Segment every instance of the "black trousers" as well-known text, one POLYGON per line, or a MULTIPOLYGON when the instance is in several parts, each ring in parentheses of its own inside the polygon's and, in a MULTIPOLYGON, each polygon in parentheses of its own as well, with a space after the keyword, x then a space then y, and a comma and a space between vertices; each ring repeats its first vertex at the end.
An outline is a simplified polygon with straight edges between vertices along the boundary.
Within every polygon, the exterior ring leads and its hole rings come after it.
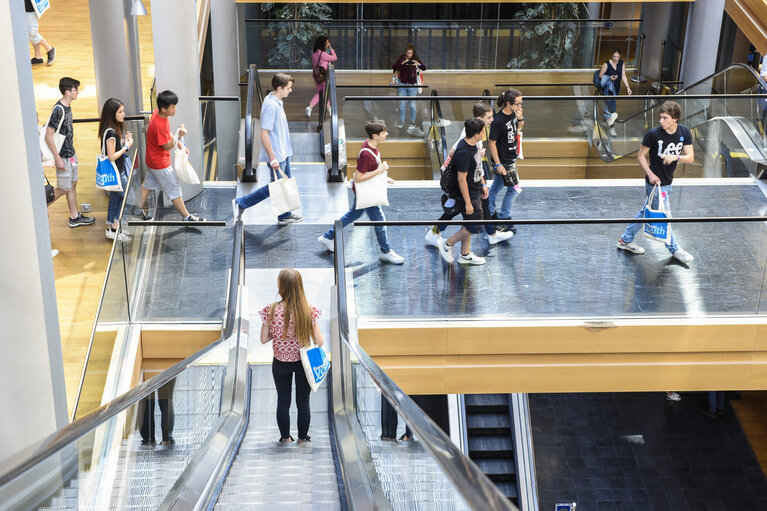
POLYGON ((278 395, 276 416, 278 427, 280 431, 281 438, 285 439, 290 437, 290 419, 289 415, 293 382, 293 376, 295 373, 296 399, 298 430, 298 439, 306 439, 311 420, 310 401, 311 388, 307 380, 301 361, 293 362, 283 362, 274 358, 272 368, 272 373, 278 395))
MULTIPOLYGON (((443 395, 415 395, 410 396, 417 405, 448 435, 450 434, 449 421, 449 417, 447 407, 447 396, 443 395)), ((381 397, 381 420, 382 438, 396 438, 398 422, 398 415, 393 407, 383 395, 381 397)), ((413 434, 406 423, 406 430, 405 434, 412 438, 413 434)))
MULTIPOLYGON (((465 209, 464 203, 461 198, 455 200, 455 206, 451 208, 446 208, 445 203, 448 198, 449 197, 444 193, 441 200, 443 208, 443 213, 438 220, 451 220, 462 213, 465 209)), ((489 198, 482 199, 482 218, 485 220, 492 220, 489 207, 489 198)), ((483 227, 488 235, 494 235, 496 231, 496 226, 488 224, 483 227)), ((440 233, 444 231, 447 227, 446 225, 438 225, 437 228, 440 233)))
MULTIPOLYGON (((396 438, 398 422, 398 415, 396 411, 386 398, 381 394, 381 438, 396 438)), ((406 423, 406 435, 412 438, 413 435, 406 423)))
POLYGON ((155 400, 158 403, 161 415, 161 423, 162 441, 170 441, 172 438, 172 434, 175 418, 173 403, 173 396, 176 380, 173 379, 158 389, 157 394, 157 401, 154 394, 140 403, 138 420, 139 424, 140 434, 143 442, 148 443, 156 443, 155 430, 155 419, 154 415, 155 407, 155 400))

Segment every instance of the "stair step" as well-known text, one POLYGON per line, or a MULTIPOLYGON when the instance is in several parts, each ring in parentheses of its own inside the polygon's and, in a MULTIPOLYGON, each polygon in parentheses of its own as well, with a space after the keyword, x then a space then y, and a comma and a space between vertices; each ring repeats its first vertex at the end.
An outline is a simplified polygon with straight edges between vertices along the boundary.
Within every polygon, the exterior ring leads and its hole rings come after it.
POLYGON ((467 414, 467 430, 470 436, 479 435, 477 436, 496 435, 508 435, 511 431, 511 421, 508 411, 504 413, 467 414))
POLYGON ((493 435, 491 436, 473 436, 468 439, 469 452, 471 459, 505 457, 513 457, 514 446, 510 435, 493 435))
POLYGON ((516 483, 504 482, 497 482, 496 486, 507 498, 515 500, 518 498, 518 494, 517 487, 516 483))
POLYGON ((478 459, 474 461, 480 469, 493 481, 515 481, 516 473, 515 465, 512 459, 478 459))

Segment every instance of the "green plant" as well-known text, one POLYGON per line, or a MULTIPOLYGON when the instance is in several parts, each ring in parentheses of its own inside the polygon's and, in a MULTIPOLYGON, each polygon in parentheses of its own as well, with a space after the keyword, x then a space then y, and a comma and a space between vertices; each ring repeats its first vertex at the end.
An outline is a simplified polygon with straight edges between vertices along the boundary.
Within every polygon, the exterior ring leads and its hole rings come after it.
POLYGON ((310 67, 311 43, 314 37, 322 33, 323 29, 321 22, 316 21, 330 19, 331 11, 330 7, 324 3, 299 3, 285 4, 265 3, 261 5, 262 11, 271 15, 276 20, 268 25, 268 29, 274 34, 274 47, 269 50, 268 55, 269 64, 275 67, 290 69, 294 69, 310 67))
POLYGON ((579 26, 574 21, 561 21, 579 19, 579 4, 571 3, 541 3, 539 4, 520 4, 521 9, 515 13, 514 18, 528 20, 543 20, 539 23, 528 23, 522 24, 522 41, 528 41, 522 52, 507 63, 507 68, 571 68, 575 53, 575 43, 578 36, 579 26))

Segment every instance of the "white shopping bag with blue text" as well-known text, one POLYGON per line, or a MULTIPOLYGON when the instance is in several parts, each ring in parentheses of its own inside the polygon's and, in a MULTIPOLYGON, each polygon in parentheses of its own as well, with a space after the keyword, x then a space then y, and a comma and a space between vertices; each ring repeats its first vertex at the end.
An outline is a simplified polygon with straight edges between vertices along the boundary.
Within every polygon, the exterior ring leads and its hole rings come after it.
POLYGON ((300 356, 307 380, 313 392, 317 390, 324 380, 328 373, 330 365, 329 359, 325 351, 320 347, 315 345, 312 340, 312 344, 308 347, 300 349, 300 356))
MULTIPOLYGON (((647 199, 643 215, 645 219, 664 219, 672 217, 670 211, 668 210, 666 193, 662 191, 660 184, 656 184, 647 199), (657 209, 652 209, 653 199, 657 192, 657 209)), ((668 223, 648 222, 644 222, 644 233, 645 237, 667 244, 670 242, 670 228, 668 223)))

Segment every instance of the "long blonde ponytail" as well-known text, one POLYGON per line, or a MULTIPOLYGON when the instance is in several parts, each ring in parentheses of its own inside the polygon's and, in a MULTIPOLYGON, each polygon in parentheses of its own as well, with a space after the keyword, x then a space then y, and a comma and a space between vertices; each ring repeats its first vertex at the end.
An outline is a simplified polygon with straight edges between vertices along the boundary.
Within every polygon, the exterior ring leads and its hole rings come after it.
MULTIPOLYGON (((305 296, 301 274, 295 269, 286 268, 281 270, 278 276, 278 291, 282 299, 284 327, 282 336, 285 340, 291 317, 293 317, 295 338, 301 347, 306 347, 310 345, 313 332, 311 308, 305 296)), ((271 323, 274 313, 274 303, 269 312, 269 322, 271 323)))

